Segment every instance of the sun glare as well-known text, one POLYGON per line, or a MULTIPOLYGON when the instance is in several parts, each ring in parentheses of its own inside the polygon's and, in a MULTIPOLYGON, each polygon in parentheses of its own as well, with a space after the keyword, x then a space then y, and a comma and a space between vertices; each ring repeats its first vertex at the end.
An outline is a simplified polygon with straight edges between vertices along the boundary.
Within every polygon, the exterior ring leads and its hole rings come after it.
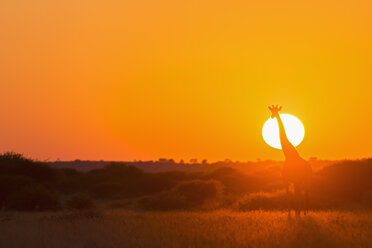
MULTIPOLYGON (((296 117, 292 115, 288 114, 280 114, 282 120, 284 125, 287 136, 289 140, 294 146, 298 146, 303 140, 305 134, 305 130, 303 125, 300 120, 296 117)), ((276 119, 269 118, 265 123, 262 130, 262 134, 263 138, 267 144, 274 148, 281 149, 279 134, 279 129, 278 124, 276 119)))

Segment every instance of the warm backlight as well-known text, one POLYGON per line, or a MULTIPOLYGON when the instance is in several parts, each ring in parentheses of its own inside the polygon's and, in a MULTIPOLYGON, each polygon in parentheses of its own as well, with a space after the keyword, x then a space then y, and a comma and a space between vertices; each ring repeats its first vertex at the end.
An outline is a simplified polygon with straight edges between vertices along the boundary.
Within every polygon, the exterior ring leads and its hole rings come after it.
MULTIPOLYGON (((302 141, 304 137, 305 133, 304 127, 300 120, 294 116, 289 114, 280 114, 282 120, 284 125, 287 136, 290 142, 295 146, 299 145, 302 141)), ((267 144, 274 148, 281 149, 279 130, 278 124, 276 119, 269 118, 265 123, 263 127, 262 132, 263 138, 267 144)))

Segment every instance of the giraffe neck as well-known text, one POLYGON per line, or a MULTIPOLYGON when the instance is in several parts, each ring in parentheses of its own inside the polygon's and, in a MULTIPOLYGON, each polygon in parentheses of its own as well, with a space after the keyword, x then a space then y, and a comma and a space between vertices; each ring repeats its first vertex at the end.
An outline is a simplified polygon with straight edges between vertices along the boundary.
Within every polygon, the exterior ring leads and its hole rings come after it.
POLYGON ((300 157, 296 149, 295 148, 288 139, 286 133, 284 126, 284 125, 279 114, 276 115, 278 116, 275 116, 277 120, 279 128, 280 141, 282 148, 282 150, 286 159, 286 160, 290 160, 295 159, 300 157))

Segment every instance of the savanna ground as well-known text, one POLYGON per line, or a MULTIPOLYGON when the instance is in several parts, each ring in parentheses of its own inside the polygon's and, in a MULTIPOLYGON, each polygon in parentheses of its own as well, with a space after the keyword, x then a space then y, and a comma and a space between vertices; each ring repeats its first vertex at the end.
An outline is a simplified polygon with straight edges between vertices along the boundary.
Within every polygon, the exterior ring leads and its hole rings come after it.
POLYGON ((182 212, 178 211, 164 212, 149 212, 118 210, 100 212, 82 212, 12 213, 2 214, 0 225, 0 247, 9 248, 44 247, 48 248, 117 247, 372 247, 372 211, 314 211, 298 218, 293 217, 289 219, 287 213, 283 211, 251 211, 241 212, 226 210, 222 210, 203 212, 182 212))
POLYGON ((15 153, 0 154, 0 248, 86 248, 185 247, 345 247, 372 247, 372 159, 331 162, 312 160, 313 173, 309 207, 312 211, 306 216, 288 218, 287 214, 284 210, 293 205, 293 194, 286 195, 281 169, 281 163, 271 162, 244 163, 227 161, 210 164, 178 164, 173 161, 148 162, 145 167, 143 164, 108 163, 102 167, 81 171, 74 168, 54 167, 45 162, 36 161, 15 153))

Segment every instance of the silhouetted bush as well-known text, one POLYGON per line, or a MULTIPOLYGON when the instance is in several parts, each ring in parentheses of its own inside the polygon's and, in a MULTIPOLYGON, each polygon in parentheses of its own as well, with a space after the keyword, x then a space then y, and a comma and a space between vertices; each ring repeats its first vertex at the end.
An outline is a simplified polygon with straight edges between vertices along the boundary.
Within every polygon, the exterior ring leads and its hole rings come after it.
POLYGON ((188 177, 187 173, 179 172, 146 173, 139 169, 133 166, 128 166, 122 163, 111 163, 103 169, 92 170, 85 174, 85 178, 83 179, 86 190, 94 196, 98 198, 106 198, 106 199, 122 197, 127 198, 137 197, 157 193, 166 190, 168 190, 176 185, 179 181, 184 180, 188 177))
POLYGON ((56 210, 60 208, 60 204, 56 195, 51 193, 41 186, 37 185, 33 185, 31 186, 22 188, 13 193, 10 198, 8 203, 7 208, 12 210, 35 211, 52 210, 56 210))
POLYGON ((59 175, 58 170, 50 167, 45 163, 32 161, 31 159, 26 158, 21 154, 13 153, 9 153, 0 154, 0 174, 13 174, 28 177, 33 179, 41 184, 51 184, 57 181, 59 175))
POLYGON ((363 205, 368 206, 366 207, 372 208, 372 190, 368 190, 370 191, 365 192, 363 196, 362 197, 362 201, 363 205))
POLYGON ((27 177, 16 175, 10 174, 6 174, 4 175, 0 175, 0 207, 6 207, 10 199, 14 193, 25 187, 29 187, 36 183, 31 179, 27 177))
POLYGON ((260 210, 258 209, 267 210, 283 210, 288 208, 289 204, 291 204, 292 203, 288 201, 292 199, 290 198, 288 200, 286 193, 284 191, 280 191, 276 192, 263 192, 253 193, 241 198, 238 203, 238 209, 242 211, 253 210, 260 210))
POLYGON ((102 211, 96 210, 80 210, 82 211, 77 211, 61 212, 51 215, 42 216, 40 220, 47 221, 54 221, 70 223, 70 225, 72 221, 80 220, 93 219, 91 220, 97 219, 101 219, 104 217, 104 213, 102 211))
POLYGON ((236 169, 228 167, 221 167, 209 173, 204 176, 205 179, 216 180, 220 181, 224 185, 225 193, 243 195, 247 193, 260 191, 264 189, 265 186, 258 176, 251 176, 244 173, 236 169))
POLYGON ((105 182, 95 185, 91 191, 94 197, 102 199, 112 199, 117 198, 121 196, 121 185, 115 182, 109 183, 111 182, 105 182))
POLYGON ((133 166, 128 166, 122 163, 111 163, 103 169, 98 169, 87 172, 84 179, 84 183, 87 190, 97 197, 101 198, 126 197, 135 197, 143 194, 141 191, 140 183, 146 175, 143 171, 133 166))
POLYGON ((74 169, 68 168, 61 168, 63 169, 59 169, 60 174, 60 178, 58 182, 56 182, 56 188, 60 193, 65 194, 72 194, 83 191, 83 183, 82 183, 84 176, 84 174, 74 169))
POLYGON ((147 209, 160 210, 192 209, 201 208, 208 205, 215 205, 217 200, 222 194, 222 186, 219 182, 210 180, 208 181, 195 180, 193 181, 189 181, 183 182, 178 185, 171 190, 167 191, 151 196, 145 197, 139 201, 139 205, 143 208, 147 209))
POLYGON ((93 202, 88 197, 80 196, 74 196, 66 202, 66 206, 68 209, 83 210, 92 209, 93 207, 93 202))
POLYGON ((113 209, 127 209, 133 206, 133 202, 129 200, 125 199, 123 200, 112 201, 108 206, 108 208, 113 209))
POLYGON ((184 197, 188 201, 192 202, 192 204, 200 205, 204 203, 206 200, 211 199, 215 199, 222 194, 222 187, 220 183, 219 182, 210 180, 211 181, 204 181, 196 180, 194 181, 188 181, 181 183, 174 188, 174 192, 184 197))
POLYGON ((329 166, 322 169, 314 179, 312 187, 312 191, 315 202, 322 203, 327 207, 331 206, 336 207, 351 203, 364 204, 366 195, 372 190, 372 159, 365 159, 367 160, 353 161, 343 161, 329 166))
POLYGON ((178 184, 178 183, 189 179, 194 179, 191 177, 189 177, 188 173, 173 171, 175 172, 148 173, 147 173, 137 181, 136 187, 139 193, 139 195, 145 195, 154 194, 162 191, 171 189, 172 188, 178 184))

